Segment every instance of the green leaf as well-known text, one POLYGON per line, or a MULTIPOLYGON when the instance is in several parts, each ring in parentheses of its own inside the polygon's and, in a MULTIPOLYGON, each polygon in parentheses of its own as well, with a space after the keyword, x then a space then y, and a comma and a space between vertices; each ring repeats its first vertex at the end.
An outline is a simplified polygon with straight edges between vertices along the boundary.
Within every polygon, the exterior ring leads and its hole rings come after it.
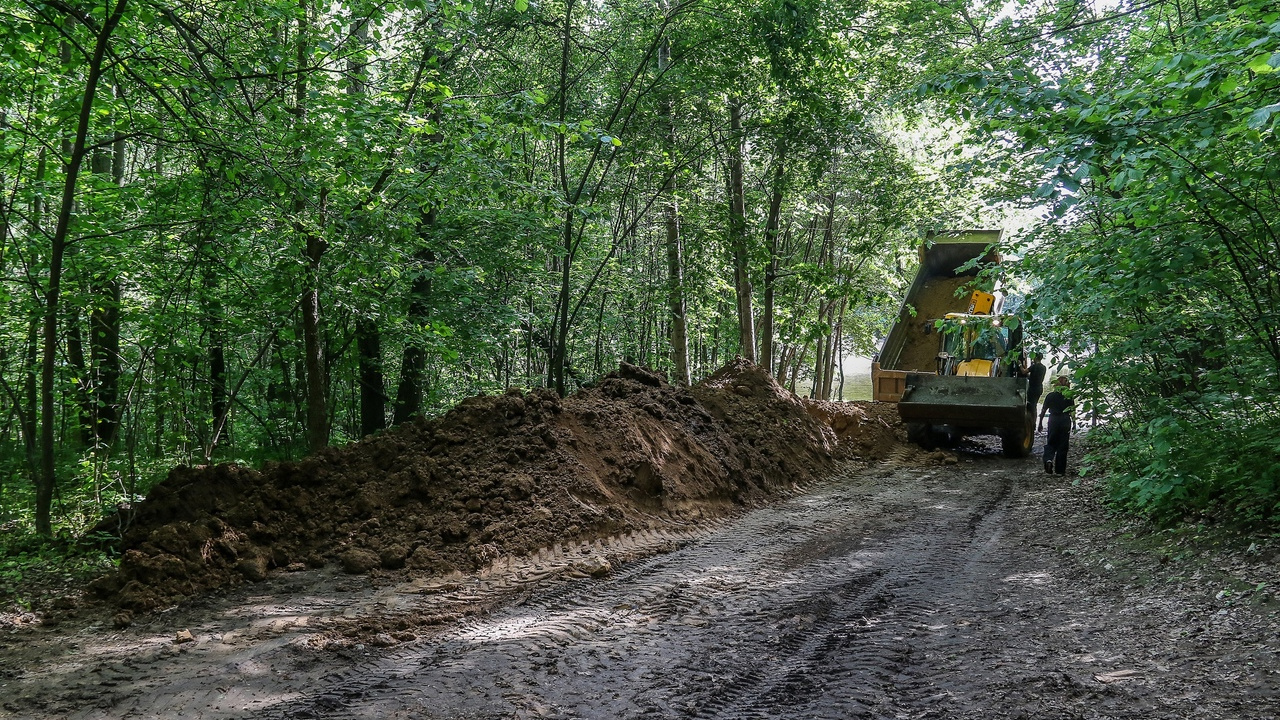
POLYGON ((1251 113, 1247 123, 1249 127, 1255 129, 1259 129, 1266 125, 1274 113, 1280 111, 1280 103, 1275 103, 1259 108, 1251 113))
POLYGON ((1276 58, 1276 55, 1266 53, 1262 53, 1255 56, 1249 61, 1246 67, 1250 70, 1260 75, 1275 72, 1276 68, 1271 61, 1276 58))

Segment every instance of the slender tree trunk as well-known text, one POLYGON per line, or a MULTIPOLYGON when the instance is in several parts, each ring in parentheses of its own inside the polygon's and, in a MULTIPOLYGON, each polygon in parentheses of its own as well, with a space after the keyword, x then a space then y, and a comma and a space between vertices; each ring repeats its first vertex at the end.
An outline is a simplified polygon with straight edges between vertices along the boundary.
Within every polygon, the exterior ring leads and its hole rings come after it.
MULTIPOLYGON (((95 399, 96 419, 94 430, 98 443, 108 447, 113 445, 118 435, 122 416, 119 394, 121 371, 120 347, 121 325, 121 281, 114 268, 104 268, 95 289, 96 302, 90 316, 90 348, 95 378, 95 399)), ((102 172, 109 172, 113 185, 123 187, 125 174, 125 142, 122 133, 117 131, 114 135, 109 158, 104 158, 102 172)), ((116 85, 116 97, 122 97, 122 90, 116 85)), ((96 166, 93 171, 100 172, 96 166)))
MULTIPOLYGON (((221 435, 231 438, 231 429, 226 417, 229 411, 225 354, 225 311, 218 297, 219 287, 218 278, 211 261, 206 261, 204 271, 203 283, 205 308, 203 313, 208 345, 211 426, 216 434, 222 427, 221 435)), ((216 437, 210 443, 210 454, 216 445, 216 437)))
MULTIPOLYGON (((417 333, 427 330, 432 302, 432 279, 435 254, 430 248, 424 246, 415 254, 416 272, 411 283, 408 316, 415 332, 404 348, 401 365, 401 374, 396 396, 393 415, 393 424, 400 425, 422 411, 422 401, 425 389, 426 350, 417 333)), ((424 234, 423 243, 436 222, 436 213, 433 209, 426 212, 420 222, 420 228, 424 234)))
POLYGON ((779 141, 771 188, 770 205, 765 231, 766 241, 769 252, 769 259, 764 278, 764 307, 760 343, 760 366, 771 372, 773 368, 774 321, 774 298, 779 259, 778 254, 778 238, 780 226, 781 205, 783 200, 786 154, 785 142, 779 141))
MULTIPOLYGON (((825 324, 832 329, 827 337, 823 363, 820 371, 815 377, 815 384, 820 380, 821 393, 820 398, 825 401, 831 400, 833 371, 837 362, 835 358, 838 351, 840 342, 836 306, 836 301, 832 300, 827 306, 827 320, 825 324)), ((828 211, 825 220, 821 246, 817 260, 819 266, 826 265, 835 271, 835 237, 834 228, 836 193, 833 189, 826 199, 828 211)), ((839 315, 843 318, 843 310, 846 299, 841 297, 839 315)))
POLYGON ((836 369, 841 363, 842 328, 844 312, 847 299, 843 298, 840 301, 840 308, 838 314, 836 314, 834 327, 831 336, 831 341, 828 353, 828 363, 825 369, 824 390, 824 400, 830 400, 832 396, 834 376, 836 369))
MULTIPOLYGON (((0 275, 6 275, 6 252, 10 230, 10 216, 13 209, 8 197, 0 197, 0 275)), ((7 148, 7 142, 8 116, 6 110, 0 109, 0 147, 7 148)), ((8 188, 8 177, 0 168, 0 188, 8 188)))
POLYGON ((818 337, 815 346, 816 351, 814 369, 813 398, 820 400, 829 400, 829 389, 825 383, 832 348, 830 327, 831 325, 834 306, 834 301, 831 302, 820 302, 818 310, 818 324, 823 326, 828 331, 818 337))
POLYGON ((729 244, 734 271, 734 282, 741 353, 744 358, 752 362, 756 361, 754 322, 752 303, 752 286, 749 273, 749 254, 745 213, 745 197, 743 159, 745 139, 742 126, 742 104, 737 96, 729 98, 728 105, 730 120, 728 191, 730 203, 729 222, 729 244))
POLYGON ((822 400, 831 400, 832 380, 835 363, 836 340, 837 340, 835 328, 832 328, 832 332, 828 335, 824 356, 824 363, 822 379, 822 400))
MULTIPOLYGON (((32 314, 29 320, 24 367, 23 391, 26 409, 23 431, 26 459, 33 486, 39 486, 41 468, 38 435, 38 422, 40 407, 39 384, 38 377, 41 322, 38 314, 32 314)), ((29 240, 34 243, 42 231, 44 208, 42 196, 39 192, 32 194, 29 240)), ((42 188, 46 177, 47 167, 46 150, 42 147, 38 155, 35 179, 36 187, 42 188)))
POLYGON ((102 278, 94 293, 96 300, 90 315, 90 351, 94 380, 93 406, 95 413, 93 431, 98 443, 103 446, 111 446, 116 439, 121 418, 119 400, 119 381, 121 373, 119 357, 120 347, 120 315, 121 289, 118 277, 102 278))
MULTIPOLYGON (((673 172, 667 171, 663 192, 666 197, 664 205, 668 284, 668 307, 671 323, 669 338, 672 351, 672 383, 686 387, 691 384, 688 353, 687 307, 683 275, 683 252, 680 232, 678 203, 675 193, 675 180, 673 172)), ((664 139, 668 164, 674 164, 676 141, 672 99, 665 95, 660 104, 659 112, 664 128, 664 139)), ((658 64, 660 73, 664 72, 670 64, 670 43, 665 38, 658 50, 658 64)))
POLYGON ((807 344, 800 348, 800 353, 792 367, 788 388, 794 393, 796 389, 799 370, 805 362, 807 358, 808 349, 807 344))
MULTIPOLYGON (((324 251, 324 241, 308 232, 306 249, 308 287, 303 293, 301 306, 304 341, 304 353, 307 436, 308 451, 316 452, 328 445, 329 427, 326 368, 321 325, 321 311, 318 286, 319 264, 324 251)), ((295 205, 295 212, 300 212, 304 209, 295 205)))
MULTIPOLYGON (((404 347, 401 364, 401 373, 393 409, 393 424, 398 425, 421 413, 423 398, 426 392, 426 348, 419 334, 428 328, 433 301, 432 290, 432 278, 437 258, 432 247, 434 233, 438 218, 438 207, 432 206, 420 211, 418 226, 420 247, 414 254, 415 270, 410 288, 408 318, 415 331, 404 347)), ((439 127, 442 120, 442 110, 438 103, 431 107, 430 115, 434 126, 439 127)), ((436 67, 440 59, 433 49, 425 57, 424 66, 436 67)), ((443 141, 443 137, 438 131, 428 138, 431 143, 437 144, 443 141)))
MULTIPOLYGON (((577 198, 571 196, 569 184, 565 132, 556 134, 556 161, 561 188, 567 207, 564 213, 562 234, 563 256, 560 260, 561 277, 555 317, 552 328, 548 371, 550 384, 562 398, 566 393, 565 365, 567 361, 568 323, 571 298, 571 268, 573 257, 573 242, 574 204, 577 198)), ((568 0, 565 5, 562 32, 561 62, 559 72, 559 87, 558 121, 562 124, 566 121, 569 87, 569 63, 572 44, 572 32, 573 0, 568 0)))
POLYGON ((785 344, 780 344, 779 356, 776 362, 775 380, 780 384, 784 384, 788 373, 790 364, 798 351, 795 347, 785 344))
POLYGON ((712 368, 719 368, 720 340, 720 323, 718 322, 712 327, 712 342, 710 350, 709 361, 708 365, 712 368))
MULTIPOLYGON (((120 371, 119 351, 121 286, 113 268, 99 267, 93 273, 94 278, 91 293, 93 305, 89 315, 89 339, 91 402, 91 433, 98 446, 107 447, 113 444, 118 431, 120 412, 118 399, 120 371)), ((115 164, 117 157, 123 163, 123 141, 118 139, 112 145, 120 145, 119 152, 110 152, 105 148, 96 149, 91 158, 91 170, 96 175, 110 178, 118 186, 123 180, 123 167, 115 164)))
MULTIPOLYGON (((327 446, 329 438, 328 387, 322 325, 319 281, 321 260, 329 245, 316 230, 307 226, 302 217, 307 208, 304 178, 300 177, 295 180, 293 211, 295 218, 295 231, 304 237, 304 256, 306 260, 305 287, 301 297, 301 316, 304 344, 306 431, 308 450, 313 453, 327 446)), ((309 33, 312 11, 306 0, 299 1, 297 52, 297 76, 295 82, 294 107, 297 125, 302 128, 306 121, 307 79, 306 68, 309 55, 309 33)), ((323 225, 324 194, 322 190, 320 213, 323 225)), ((299 157, 305 149, 298 147, 299 157)))
POLYGON ((40 459, 37 440, 38 395, 37 370, 40 324, 38 316, 33 315, 29 322, 24 366, 25 370, 23 395, 26 410, 24 414, 23 434, 25 457, 32 480, 37 482, 40 465, 40 459))
POLYGON ((357 347, 359 358, 360 392, 360 419, 362 436, 369 435, 386 428, 386 408, 385 383, 382 364, 381 334, 376 322, 372 319, 362 318, 357 323, 357 347))
POLYGON ((597 376, 602 375, 604 371, 603 366, 603 353, 604 317, 608 296, 608 291, 601 293, 600 303, 598 312, 594 364, 594 371, 597 376))
POLYGON ((164 431, 166 419, 164 393, 166 379, 159 350, 157 350, 156 356, 153 361, 154 373, 154 378, 152 390, 152 401, 155 407, 153 447, 153 456, 159 459, 163 450, 164 431))
MULTIPOLYGON (((360 435, 367 436, 386 428, 386 400, 383 368, 381 331, 376 320, 368 317, 360 317, 356 323, 356 336, 358 360, 360 435)), ((354 100, 353 105, 362 101, 367 92, 367 63, 362 55, 348 60, 347 67, 349 78, 348 93, 354 100)), ((363 18, 352 23, 350 30, 355 46, 363 51, 367 48, 368 36, 368 22, 363 18)))
POLYGON ((90 58, 78 116, 74 142, 67 160, 62 197, 57 223, 51 240, 49 279, 45 294, 45 312, 41 366, 41 476, 36 488, 36 505, 35 522, 37 533, 48 536, 52 534, 51 515, 52 501, 56 480, 55 453, 55 429, 56 425, 54 389, 62 267, 67 248, 78 176, 83 165, 94 102, 101 77, 108 44, 126 9, 128 0, 118 0, 105 18, 96 36, 93 51, 90 58))
POLYGON ((95 420, 93 386, 90 370, 86 363, 79 309, 73 306, 68 309, 66 320, 66 348, 68 365, 73 369, 75 377, 73 399, 76 410, 75 442, 82 448, 90 447, 93 443, 95 420))
POLYGON ((565 211, 563 235, 563 244, 564 256, 561 261, 559 296, 557 307, 557 313, 553 327, 553 344, 549 368, 551 384, 559 395, 563 397, 567 394, 566 374, 569 308, 571 300, 571 256, 573 247, 573 209, 565 211))

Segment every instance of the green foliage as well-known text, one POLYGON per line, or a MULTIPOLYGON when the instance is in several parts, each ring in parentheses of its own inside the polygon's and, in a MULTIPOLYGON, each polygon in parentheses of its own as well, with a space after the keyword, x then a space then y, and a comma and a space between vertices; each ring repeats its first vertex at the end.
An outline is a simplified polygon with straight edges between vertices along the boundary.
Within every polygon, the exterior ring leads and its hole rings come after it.
POLYGON ((1151 517, 1162 524, 1209 518, 1222 523, 1258 527, 1275 527, 1280 521, 1280 431, 1273 406, 1266 417, 1240 416, 1230 410, 1213 414, 1218 423, 1210 430, 1193 427, 1205 419, 1198 414, 1184 417, 1170 413, 1130 433, 1113 432, 1107 439, 1111 472, 1109 479, 1112 499, 1121 508, 1151 517))
POLYGON ((109 550, 93 546, 91 537, 72 542, 63 536, 51 539, 38 537, 33 533, 21 533, 10 530, 0 535, 0 607, 30 610, 38 600, 49 600, 74 588, 82 587, 85 582, 113 568, 118 558, 109 550))
POLYGON ((134 502, 174 465, 296 457, 304 451, 308 424, 327 417, 329 442, 348 442, 388 420, 403 389, 407 406, 434 413, 470 394, 568 381, 571 390, 626 360, 671 369, 667 208, 676 210, 694 378, 706 375, 741 351, 727 235, 729 146, 744 146, 748 271, 759 309, 765 276, 772 282, 778 378, 802 383, 850 352, 870 353, 896 307, 920 229, 956 215, 970 196, 918 162, 933 147, 899 131, 918 111, 911 101, 889 108, 885 99, 910 83, 962 18, 931 3, 803 1, 714 4, 693 2, 336 3, 248 0, 227 4, 130 5, 112 36, 91 112, 85 168, 74 187, 54 325, 54 412, 40 418, 41 339, 54 266, 50 234, 62 203, 68 140, 76 126, 101 7, 76 18, 76 6, 0 0, 0 368, 0 514, 26 533, 43 424, 55 430, 55 530, 78 533, 119 503, 134 502), (742 137, 731 137, 727 107, 732 96, 744 109, 742 137), (382 417, 363 418, 370 397, 382 401, 382 417), (764 242, 770 214, 777 220, 777 243, 764 242))
POLYGON ((1122 507, 1165 520, 1203 513, 1232 523, 1280 524, 1280 488, 1277 484, 1280 372, 1280 237, 1272 220, 1280 209, 1274 99, 1279 92, 1280 15, 1270 3, 1255 1, 1202 7, 1193 15, 1172 16, 1165 5, 1127 7, 1110 19, 1065 25, 1053 14, 1008 21, 1001 29, 1003 42, 1023 42, 1026 51, 985 68, 950 74, 931 83, 974 123, 984 161, 1006 173, 1002 194, 1042 208, 1045 221, 1020 241, 1023 269, 1037 285, 1029 300, 1031 334, 1046 338, 1073 372, 1086 409, 1108 419, 1113 496, 1122 507))

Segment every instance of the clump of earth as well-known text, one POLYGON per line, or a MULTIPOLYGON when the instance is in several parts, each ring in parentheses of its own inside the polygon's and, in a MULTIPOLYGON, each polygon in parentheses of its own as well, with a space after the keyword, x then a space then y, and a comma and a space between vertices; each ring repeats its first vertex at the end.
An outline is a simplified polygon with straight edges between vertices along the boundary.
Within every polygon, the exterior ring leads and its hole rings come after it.
POLYGON ((136 508, 104 521, 97 529, 118 532, 123 553, 118 571, 95 580, 90 589, 97 596, 130 611, 150 611, 208 591, 265 579, 270 573, 336 564, 351 574, 411 573, 425 576, 478 569, 504 555, 520 555, 559 542, 579 541, 652 526, 673 515, 721 515, 823 476, 837 459, 884 457, 900 435, 896 419, 872 404, 802 402, 753 364, 739 359, 690 389, 670 385, 660 374, 627 364, 565 400, 547 389, 468 398, 440 418, 423 418, 342 448, 331 448, 297 462, 269 463, 257 470, 236 465, 175 468, 136 508))
POLYGON ((904 446, 906 435, 895 403, 838 402, 803 399, 802 403, 808 413, 834 433, 838 442, 838 454, 842 457, 873 460, 883 459, 904 446))

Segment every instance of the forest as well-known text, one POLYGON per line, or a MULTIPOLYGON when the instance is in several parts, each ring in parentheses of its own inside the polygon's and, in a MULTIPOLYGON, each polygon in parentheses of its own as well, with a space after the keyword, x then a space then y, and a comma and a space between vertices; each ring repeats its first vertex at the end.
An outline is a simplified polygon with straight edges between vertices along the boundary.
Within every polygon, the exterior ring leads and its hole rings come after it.
POLYGON ((1114 507, 1162 522, 1207 521, 1274 527, 1280 519, 1280 151, 1280 6, 1267 0, 1013 0, 997 3, 939 0, 500 0, 493 2, 254 0, 0 0, 0 517, 7 546, 81 533, 117 504, 135 502, 174 465, 292 458, 359 439, 476 394, 545 386, 567 395, 627 360, 689 385, 739 355, 760 364, 786 386, 819 399, 844 398, 843 358, 873 355, 913 273, 917 248, 930 229, 1003 225, 1008 281, 1027 290, 1028 337, 1072 374, 1083 408, 1099 421, 1087 466, 1107 471, 1114 507))

